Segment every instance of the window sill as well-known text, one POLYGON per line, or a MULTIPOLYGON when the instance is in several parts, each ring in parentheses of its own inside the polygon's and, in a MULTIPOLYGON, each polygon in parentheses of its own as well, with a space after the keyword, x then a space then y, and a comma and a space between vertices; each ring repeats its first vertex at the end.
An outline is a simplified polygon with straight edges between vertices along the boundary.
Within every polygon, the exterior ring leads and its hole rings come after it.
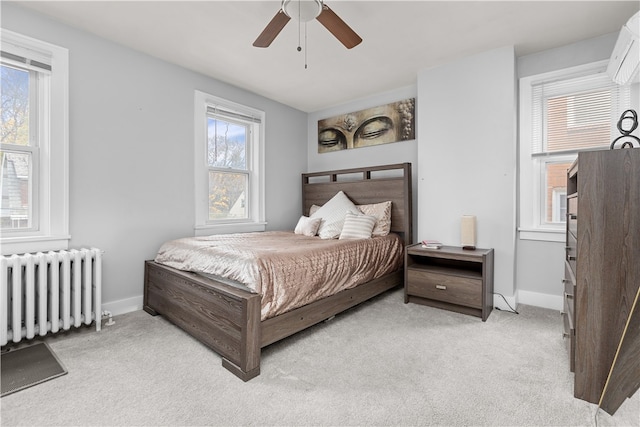
POLYGON ((201 225, 194 228, 196 237, 201 236, 206 236, 214 234, 244 233, 247 232, 262 232, 266 230, 267 222, 253 222, 249 223, 234 223, 211 225, 201 225))
POLYGON ((3 237, 0 241, 2 247, 1 251, 2 255, 7 255, 29 253, 63 250, 68 249, 68 244, 71 236, 31 236, 27 237, 3 237))
POLYGON ((518 228, 519 235, 519 239, 522 240, 548 241, 549 242, 566 242, 566 229, 550 229, 518 228))

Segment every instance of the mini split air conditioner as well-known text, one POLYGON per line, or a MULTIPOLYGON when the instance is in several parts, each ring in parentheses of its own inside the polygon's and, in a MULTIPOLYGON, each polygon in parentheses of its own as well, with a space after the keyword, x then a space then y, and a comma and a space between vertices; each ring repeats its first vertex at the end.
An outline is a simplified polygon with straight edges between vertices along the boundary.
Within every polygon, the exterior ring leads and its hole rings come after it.
POLYGON ((620 84, 625 84, 638 81, 638 71, 640 68, 640 11, 630 18, 628 22, 623 26, 621 30, 608 65, 607 72, 615 83, 620 84))

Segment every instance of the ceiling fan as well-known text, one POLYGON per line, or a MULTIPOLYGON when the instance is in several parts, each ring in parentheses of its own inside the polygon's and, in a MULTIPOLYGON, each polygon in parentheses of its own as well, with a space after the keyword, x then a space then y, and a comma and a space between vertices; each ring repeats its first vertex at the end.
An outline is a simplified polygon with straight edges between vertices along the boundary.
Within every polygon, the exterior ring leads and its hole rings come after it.
POLYGON ((350 49, 356 46, 362 42, 361 38, 339 17, 321 0, 282 0, 281 7, 273 18, 254 42, 252 46, 265 48, 269 46, 289 21, 292 18, 301 22, 305 22, 316 19, 343 44, 346 48, 350 49))

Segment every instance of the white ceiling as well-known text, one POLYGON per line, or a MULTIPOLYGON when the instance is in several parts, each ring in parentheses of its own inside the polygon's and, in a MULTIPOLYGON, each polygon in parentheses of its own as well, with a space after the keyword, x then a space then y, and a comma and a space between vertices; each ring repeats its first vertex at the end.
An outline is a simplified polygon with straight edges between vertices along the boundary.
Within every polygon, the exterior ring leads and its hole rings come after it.
MULTIPOLYGON (((67 24, 259 94, 306 112, 313 112, 370 95, 414 84, 418 72, 468 55, 512 44, 518 56, 524 55, 617 31, 640 7, 639 1, 358 1, 327 0, 327 4, 364 39, 359 46, 347 51, 317 20, 307 24, 306 70, 304 52, 297 52, 299 36, 297 21, 291 20, 268 49, 255 48, 251 44, 279 9, 281 1, 26 1, 18 2, 67 24)), ((302 26, 302 44, 304 48, 304 26, 302 26)))

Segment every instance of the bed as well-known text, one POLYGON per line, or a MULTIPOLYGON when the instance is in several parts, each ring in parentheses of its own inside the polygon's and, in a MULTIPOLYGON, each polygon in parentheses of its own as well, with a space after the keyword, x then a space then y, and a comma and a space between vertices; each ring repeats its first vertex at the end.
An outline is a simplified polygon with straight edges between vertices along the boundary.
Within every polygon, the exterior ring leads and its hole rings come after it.
MULTIPOLYGON (((262 348, 342 312, 403 283, 403 270, 401 262, 398 268, 384 275, 292 309, 279 309, 274 313, 265 314, 263 295, 215 276, 181 270, 155 261, 145 261, 144 294, 144 310, 153 315, 161 315, 221 355, 223 366, 245 382, 260 374, 260 354, 262 348)), ((412 243, 412 218, 411 163, 397 164, 302 174, 302 214, 308 216, 312 208, 323 205, 332 199, 341 190, 357 205, 368 205, 391 200, 391 234, 399 236, 403 247, 412 243)))

